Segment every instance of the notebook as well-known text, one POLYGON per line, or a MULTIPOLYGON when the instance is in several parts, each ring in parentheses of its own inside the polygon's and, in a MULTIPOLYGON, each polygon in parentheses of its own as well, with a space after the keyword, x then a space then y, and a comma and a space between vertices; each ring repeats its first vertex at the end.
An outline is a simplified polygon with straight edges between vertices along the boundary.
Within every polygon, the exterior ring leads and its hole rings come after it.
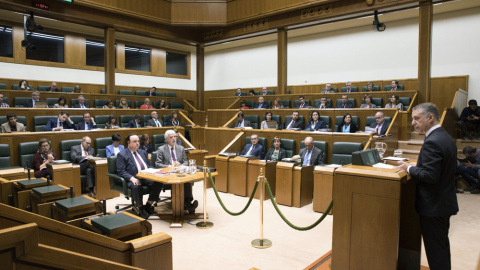
POLYGON ((277 122, 275 121, 266 121, 267 127, 270 129, 276 129, 277 127, 277 122))
POLYGON ((35 104, 35 108, 48 108, 48 105, 46 101, 36 101, 35 104))

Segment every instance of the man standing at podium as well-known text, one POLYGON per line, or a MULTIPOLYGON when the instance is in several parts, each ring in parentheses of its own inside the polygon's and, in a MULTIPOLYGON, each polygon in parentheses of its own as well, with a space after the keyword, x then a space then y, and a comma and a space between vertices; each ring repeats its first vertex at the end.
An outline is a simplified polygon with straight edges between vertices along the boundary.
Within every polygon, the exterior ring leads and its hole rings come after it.
POLYGON ((430 270, 445 269, 451 269, 451 260, 450 247, 448 235, 450 223, 450 217, 459 211, 456 194, 455 181, 455 175, 457 155, 457 148, 455 143, 451 136, 439 125, 439 113, 437 107, 432 103, 422 103, 413 108, 412 115, 412 124, 417 132, 425 134, 425 139, 416 164, 401 162, 399 168, 410 174, 412 178, 416 180, 416 209, 419 214, 421 231, 430 270))

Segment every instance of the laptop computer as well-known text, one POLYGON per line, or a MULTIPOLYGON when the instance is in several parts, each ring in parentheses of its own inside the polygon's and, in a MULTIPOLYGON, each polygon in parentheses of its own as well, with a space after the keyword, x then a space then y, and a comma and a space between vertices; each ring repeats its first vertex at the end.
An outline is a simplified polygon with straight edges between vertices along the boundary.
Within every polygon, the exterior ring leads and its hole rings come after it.
POLYGON ((35 104, 35 108, 48 108, 48 104, 47 101, 36 101, 35 104))
POLYGON ((277 122, 275 121, 266 121, 266 122, 268 129, 276 129, 277 127, 277 122))

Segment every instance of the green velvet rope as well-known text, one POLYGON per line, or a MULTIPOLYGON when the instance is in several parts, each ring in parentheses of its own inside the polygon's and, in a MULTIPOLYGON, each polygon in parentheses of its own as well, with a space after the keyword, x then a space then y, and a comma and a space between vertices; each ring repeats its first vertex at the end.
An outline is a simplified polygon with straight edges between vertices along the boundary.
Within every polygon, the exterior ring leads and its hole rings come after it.
POLYGON ((215 185, 214 183, 210 172, 208 172, 210 181, 211 183, 216 196, 223 209, 229 214, 233 216, 237 216, 243 214, 248 208, 251 203, 255 193, 258 186, 259 181, 256 181, 254 188, 248 202, 244 208, 239 212, 232 212, 227 209, 224 204, 219 195, 215 185))
POLYGON ((266 183, 266 187, 270 197, 270 199, 273 205, 277 212, 284 221, 292 228, 297 230, 304 231, 309 230, 315 227, 323 221, 323 220, 328 214, 331 210, 333 206, 333 198, 331 201, 327 209, 323 214, 316 222, 309 226, 305 227, 299 227, 294 225, 289 221, 287 220, 278 207, 278 206, 275 201, 269 185, 267 181, 266 183))

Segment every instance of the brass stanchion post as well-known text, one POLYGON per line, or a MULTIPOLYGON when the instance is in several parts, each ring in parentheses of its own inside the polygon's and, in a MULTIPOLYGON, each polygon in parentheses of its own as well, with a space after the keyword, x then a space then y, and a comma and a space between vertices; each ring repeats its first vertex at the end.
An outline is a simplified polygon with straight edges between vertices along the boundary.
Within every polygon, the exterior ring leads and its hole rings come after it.
POLYGON ((204 218, 203 221, 197 223, 196 226, 197 228, 202 229, 208 229, 213 227, 214 225, 214 223, 207 221, 207 208, 206 204, 207 192, 207 171, 206 160, 204 160, 204 164, 203 168, 204 176, 203 196, 203 214, 204 218))
POLYGON ((256 182, 260 182, 260 234, 260 238, 256 239, 251 242, 251 245, 256 248, 268 248, 272 246, 272 242, 270 240, 266 239, 263 238, 263 205, 264 197, 265 183, 266 179, 264 176, 263 172, 263 168, 260 168, 260 174, 256 182))

